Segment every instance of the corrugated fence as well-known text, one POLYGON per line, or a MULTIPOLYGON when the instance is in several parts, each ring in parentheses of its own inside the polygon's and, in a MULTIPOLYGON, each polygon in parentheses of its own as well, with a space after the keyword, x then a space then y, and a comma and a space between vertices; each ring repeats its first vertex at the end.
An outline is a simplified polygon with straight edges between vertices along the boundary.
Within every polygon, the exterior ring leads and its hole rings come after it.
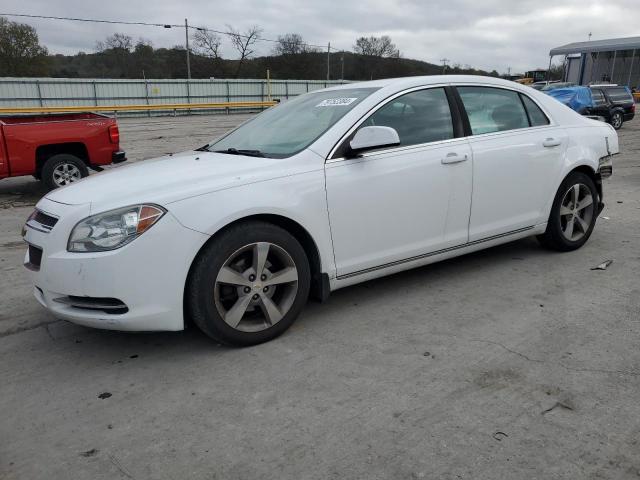
POLYGON ((207 80, 165 79, 154 80, 116 79, 19 78, 0 78, 0 107, 49 107, 72 106, 153 105, 160 104, 267 101, 270 93, 272 99, 284 99, 329 86, 346 83, 342 81, 271 80, 245 79, 213 79, 207 80))

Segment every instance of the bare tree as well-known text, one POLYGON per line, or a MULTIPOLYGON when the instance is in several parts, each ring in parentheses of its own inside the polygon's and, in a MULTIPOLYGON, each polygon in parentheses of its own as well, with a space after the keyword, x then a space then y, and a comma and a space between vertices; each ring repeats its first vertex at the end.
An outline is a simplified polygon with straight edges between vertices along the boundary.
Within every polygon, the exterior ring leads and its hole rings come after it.
POLYGON ((198 28, 193 37, 194 45, 196 53, 210 58, 214 60, 220 59, 221 43, 222 41, 219 35, 204 28, 198 28))
POLYGON ((133 38, 131 36, 121 33, 115 33, 112 35, 107 37, 104 41, 100 41, 96 43, 96 49, 101 52, 112 49, 113 50, 122 50, 131 51, 134 46, 133 38))
POLYGON ((309 52, 311 50, 305 42, 300 34, 294 33, 288 33, 284 35, 278 36, 278 40, 273 49, 273 55, 291 55, 309 52))
POLYGON ((355 53, 363 55, 381 57, 396 58, 400 58, 400 53, 395 44, 394 44, 389 36, 384 35, 380 37, 370 36, 372 37, 361 37, 356 40, 356 44, 353 46, 355 53))
POLYGON ((231 26, 227 24, 227 33, 231 40, 232 45, 238 52, 240 56, 236 70, 235 77, 237 78, 240 72, 242 66, 245 59, 250 58, 254 53, 254 46, 259 39, 262 29, 256 25, 250 27, 242 33, 231 26))

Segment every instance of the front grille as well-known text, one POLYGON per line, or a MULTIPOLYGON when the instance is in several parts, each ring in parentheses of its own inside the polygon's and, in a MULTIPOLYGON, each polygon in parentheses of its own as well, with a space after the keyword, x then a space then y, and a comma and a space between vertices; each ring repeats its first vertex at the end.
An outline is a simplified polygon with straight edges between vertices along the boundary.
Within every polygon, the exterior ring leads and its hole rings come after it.
POLYGON ((29 259, 25 266, 30 269, 36 271, 40 269, 43 251, 42 249, 33 245, 29 244, 28 249, 28 255, 29 259))
POLYGON ((78 309, 101 311, 108 314, 123 314, 129 311, 125 303, 120 300, 115 298, 99 297, 64 296, 66 297, 55 298, 54 301, 78 309))

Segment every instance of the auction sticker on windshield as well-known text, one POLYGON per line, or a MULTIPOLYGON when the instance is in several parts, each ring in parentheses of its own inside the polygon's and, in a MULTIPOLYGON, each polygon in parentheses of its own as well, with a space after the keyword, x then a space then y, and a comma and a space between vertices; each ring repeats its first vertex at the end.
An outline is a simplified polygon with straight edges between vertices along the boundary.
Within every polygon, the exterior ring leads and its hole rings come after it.
POLYGON ((340 106, 349 105, 358 99, 357 98, 343 97, 341 98, 334 98, 326 99, 315 106, 317 107, 340 106))

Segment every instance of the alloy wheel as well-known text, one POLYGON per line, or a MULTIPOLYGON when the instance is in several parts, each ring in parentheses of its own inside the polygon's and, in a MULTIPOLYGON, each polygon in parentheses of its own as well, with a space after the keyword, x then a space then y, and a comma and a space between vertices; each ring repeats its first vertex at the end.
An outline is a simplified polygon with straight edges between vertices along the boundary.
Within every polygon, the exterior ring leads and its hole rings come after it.
POLYGON ((616 129, 620 128, 622 124, 622 115, 619 113, 615 113, 612 119, 612 126, 616 129))
POLYGON ((585 184, 579 183, 570 187, 564 195, 560 207, 560 216, 561 230, 564 237, 568 240, 574 242, 578 241, 587 234, 595 213, 595 203, 590 189, 585 184))
POLYGON ((291 308, 295 300, 298 288, 298 270, 290 254, 282 248, 269 242, 257 242, 245 246, 233 253, 224 263, 217 275, 214 290, 214 301, 219 314, 229 326, 237 330, 247 332, 257 332, 267 329, 279 322, 291 308))
POLYGON ((62 163, 56 166, 53 171, 53 180, 55 184, 59 187, 67 185, 81 179, 82 177, 80 170, 74 165, 70 163, 62 163))

